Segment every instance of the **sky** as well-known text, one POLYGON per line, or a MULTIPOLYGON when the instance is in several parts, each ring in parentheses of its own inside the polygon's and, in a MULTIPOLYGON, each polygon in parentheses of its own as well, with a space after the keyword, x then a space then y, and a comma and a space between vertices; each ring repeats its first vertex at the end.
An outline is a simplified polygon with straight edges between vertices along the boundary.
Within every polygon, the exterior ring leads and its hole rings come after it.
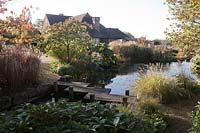
POLYGON ((44 19, 45 14, 59 14, 61 13, 67 16, 73 16, 85 13, 89 13, 92 16, 100 17, 100 21, 104 26, 114 28, 118 28, 122 31, 129 32, 136 37, 144 36, 148 39, 165 39, 165 35, 164 32, 169 25, 167 18, 169 16, 168 12, 167 5, 164 5, 165 0, 14 0, 7 4, 8 9, 16 12, 16 13, 20 12, 23 7, 32 5, 33 7, 40 8, 32 13, 32 18, 34 22, 37 18, 44 19))

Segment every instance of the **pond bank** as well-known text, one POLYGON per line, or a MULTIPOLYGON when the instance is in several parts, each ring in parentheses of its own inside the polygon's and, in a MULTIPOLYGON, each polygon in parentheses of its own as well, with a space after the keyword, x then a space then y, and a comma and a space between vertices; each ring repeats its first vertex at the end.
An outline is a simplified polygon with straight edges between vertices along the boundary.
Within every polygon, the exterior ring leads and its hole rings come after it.
MULTIPOLYGON (((127 69, 123 70, 112 79, 111 78, 111 83, 107 84, 106 87, 107 88, 111 88, 111 94, 125 95, 125 90, 131 90, 134 85, 135 82, 140 78, 140 74, 138 72, 142 66, 146 65, 144 64, 136 64, 128 67, 127 69)), ((192 78, 196 80, 197 78, 198 77, 194 74, 192 74, 191 67, 191 63, 189 62, 171 62, 173 63, 169 63, 163 64, 163 65, 165 69, 163 70, 165 74, 170 76, 174 76, 178 74, 183 73, 192 78)))

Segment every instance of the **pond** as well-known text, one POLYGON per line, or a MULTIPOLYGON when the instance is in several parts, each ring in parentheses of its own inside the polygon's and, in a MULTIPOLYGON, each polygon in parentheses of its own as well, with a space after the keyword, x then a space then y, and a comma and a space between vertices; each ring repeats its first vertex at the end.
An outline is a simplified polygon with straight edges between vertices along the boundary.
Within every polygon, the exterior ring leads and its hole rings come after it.
MULTIPOLYGON (((140 74, 138 72, 143 65, 144 67, 144 64, 135 64, 137 65, 130 66, 126 69, 120 72, 112 79, 111 80, 111 84, 110 82, 107 86, 106 84, 106 88, 110 88, 111 90, 111 94, 123 95, 125 94, 125 90, 129 90, 133 88, 135 82, 140 78, 140 74)), ((161 64, 163 65, 165 69, 163 71, 166 75, 173 76, 178 74, 183 73, 189 76, 194 79, 197 79, 197 76, 193 74, 192 75, 191 68, 191 63, 189 62, 173 62, 169 64, 161 64)))

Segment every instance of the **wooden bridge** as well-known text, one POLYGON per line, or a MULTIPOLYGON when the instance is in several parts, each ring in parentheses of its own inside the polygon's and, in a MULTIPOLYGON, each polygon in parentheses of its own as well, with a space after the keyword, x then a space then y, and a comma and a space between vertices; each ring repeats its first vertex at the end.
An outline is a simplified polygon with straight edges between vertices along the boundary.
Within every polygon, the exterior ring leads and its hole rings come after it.
POLYGON ((54 83, 54 86, 55 92, 60 92, 60 87, 63 91, 68 93, 69 100, 72 101, 75 99, 77 99, 76 95, 77 93, 82 94, 82 98, 80 98, 84 101, 90 102, 94 101, 98 101, 108 103, 106 102, 113 103, 121 103, 125 105, 132 104, 134 104, 136 100, 136 97, 134 96, 130 96, 129 94, 129 90, 126 90, 125 93, 126 94, 125 96, 119 95, 110 94, 111 90, 111 89, 106 88, 102 87, 101 88, 97 87, 90 87, 90 85, 89 83, 79 82, 72 82, 62 81, 58 81, 54 83))

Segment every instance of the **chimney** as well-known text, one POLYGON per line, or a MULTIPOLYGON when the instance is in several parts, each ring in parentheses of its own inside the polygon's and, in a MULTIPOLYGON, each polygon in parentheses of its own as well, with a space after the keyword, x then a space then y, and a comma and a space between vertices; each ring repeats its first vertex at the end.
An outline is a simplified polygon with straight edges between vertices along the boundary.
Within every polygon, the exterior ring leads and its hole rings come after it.
POLYGON ((99 31, 100 29, 100 17, 95 17, 91 18, 93 19, 94 28, 99 31))
POLYGON ((60 16, 64 16, 64 14, 63 13, 59 13, 60 16))

